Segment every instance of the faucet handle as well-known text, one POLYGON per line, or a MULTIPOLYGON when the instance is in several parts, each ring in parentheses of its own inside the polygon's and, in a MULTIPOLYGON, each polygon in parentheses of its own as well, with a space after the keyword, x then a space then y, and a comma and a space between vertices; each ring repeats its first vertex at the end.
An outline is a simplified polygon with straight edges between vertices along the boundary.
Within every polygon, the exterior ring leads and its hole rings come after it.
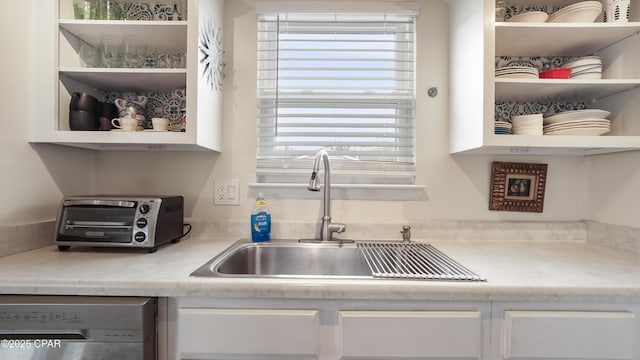
POLYGON ((329 232, 331 232, 342 233, 346 231, 346 225, 342 223, 330 223, 329 226, 329 232))
POLYGON ((409 242, 411 237, 411 230, 410 232, 411 226, 407 225, 403 225, 402 227, 402 231, 400 232, 402 235, 402 241, 405 242, 409 242))

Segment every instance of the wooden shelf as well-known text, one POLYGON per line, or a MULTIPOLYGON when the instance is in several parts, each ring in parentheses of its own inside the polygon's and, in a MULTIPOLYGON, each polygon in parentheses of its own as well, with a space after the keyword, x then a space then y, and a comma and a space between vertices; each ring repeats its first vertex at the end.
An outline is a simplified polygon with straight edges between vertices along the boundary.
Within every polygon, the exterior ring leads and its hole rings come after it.
POLYGON ((141 91, 151 89, 158 91, 170 91, 186 87, 186 69, 141 69, 119 68, 115 69, 109 68, 61 68, 59 72, 62 82, 67 77, 101 90, 134 91, 141 91))
POLYGON ((98 20, 66 20, 60 19, 59 24, 64 36, 72 35, 81 39, 97 47, 102 39, 106 36, 117 38, 135 37, 140 39, 144 39, 148 47, 157 48, 168 48, 180 51, 186 51, 187 45, 187 23, 184 21, 120 21, 98 20))
POLYGON ((640 23, 636 22, 622 23, 519 23, 497 22, 495 26, 495 56, 583 56, 597 52, 632 35, 640 32, 640 23))
POLYGON ((517 102, 532 102, 562 100, 567 101, 573 101, 578 100, 587 101, 596 100, 638 87, 640 87, 640 79, 529 79, 495 78, 495 102, 502 102, 508 101, 517 102))
POLYGON ((541 155, 552 154, 561 155, 590 155, 617 152, 631 151, 640 149, 640 136, 579 136, 557 135, 540 135, 536 136, 528 135, 490 135, 482 148, 470 150, 474 153, 496 154, 531 155, 541 155))
POLYGON ((163 150, 174 151, 191 151, 210 150, 209 147, 197 144, 194 140, 194 134, 189 132, 150 132, 144 131, 132 132, 110 131, 53 131, 45 142, 62 144, 75 147, 97 150, 144 150, 159 151, 163 150))

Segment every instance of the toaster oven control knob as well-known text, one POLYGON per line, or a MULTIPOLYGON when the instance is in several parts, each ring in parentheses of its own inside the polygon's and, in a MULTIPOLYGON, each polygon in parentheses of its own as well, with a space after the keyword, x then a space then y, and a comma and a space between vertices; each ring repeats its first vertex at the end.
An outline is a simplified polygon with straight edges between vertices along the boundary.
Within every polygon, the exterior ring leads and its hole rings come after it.
POLYGON ((140 218, 136 220, 136 224, 138 228, 143 228, 147 226, 148 222, 149 221, 145 218, 140 218))
POLYGON ((142 204, 139 210, 141 214, 147 214, 150 210, 150 205, 148 204, 142 204))
POLYGON ((146 238, 146 234, 145 233, 140 231, 140 232, 135 233, 134 237, 135 241, 140 242, 144 242, 146 238))

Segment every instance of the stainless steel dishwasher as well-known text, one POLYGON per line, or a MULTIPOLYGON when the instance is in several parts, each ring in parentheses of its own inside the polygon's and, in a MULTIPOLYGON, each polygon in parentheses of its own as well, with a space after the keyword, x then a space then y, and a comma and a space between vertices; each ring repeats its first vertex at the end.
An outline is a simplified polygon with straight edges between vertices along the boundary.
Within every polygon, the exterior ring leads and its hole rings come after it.
POLYGON ((156 299, 145 297, 100 297, 78 296, 34 296, 0 295, 0 359, 24 360, 115 359, 156 359, 156 299))

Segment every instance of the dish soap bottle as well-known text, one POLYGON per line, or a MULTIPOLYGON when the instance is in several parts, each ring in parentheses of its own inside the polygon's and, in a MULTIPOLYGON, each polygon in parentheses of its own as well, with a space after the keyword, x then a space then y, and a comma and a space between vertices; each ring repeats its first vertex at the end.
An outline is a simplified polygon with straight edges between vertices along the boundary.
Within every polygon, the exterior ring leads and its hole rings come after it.
POLYGON ((258 242, 269 241, 271 238, 271 216, 265 199, 262 193, 258 193, 258 195, 251 216, 251 220, 252 242, 258 242))

